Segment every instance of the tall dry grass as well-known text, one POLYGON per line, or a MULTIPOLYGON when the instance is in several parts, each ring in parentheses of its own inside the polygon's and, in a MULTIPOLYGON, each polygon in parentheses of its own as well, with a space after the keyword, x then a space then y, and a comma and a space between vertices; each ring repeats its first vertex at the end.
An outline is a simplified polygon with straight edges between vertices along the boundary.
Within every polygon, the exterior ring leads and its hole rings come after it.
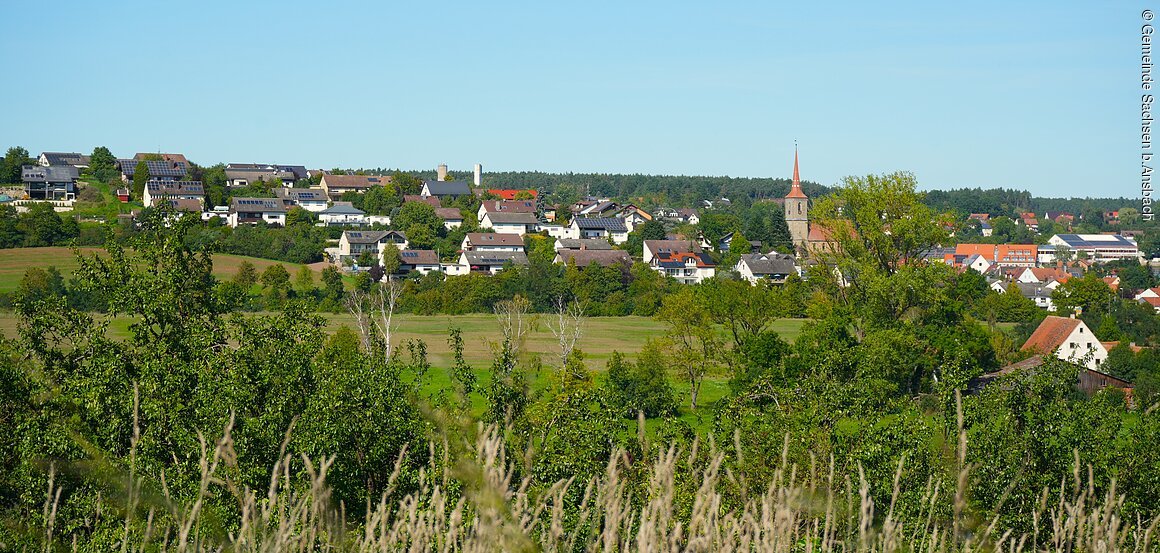
MULTIPOLYGON (((193 501, 178 502, 165 493, 162 501, 144 499, 144 480, 132 472, 127 476, 126 503, 108 512, 124 512, 124 531, 118 543, 120 551, 438 551, 443 552, 556 551, 825 551, 990 551, 1145 552, 1156 549, 1159 519, 1125 521, 1119 516, 1121 500, 1113 487, 1099 496, 1077 460, 1073 481, 1042 493, 1031 533, 999 532, 998 518, 974 522, 966 513, 971 467, 965 463, 966 435, 960 430, 957 459, 961 468, 955 490, 943 490, 934 482, 925 488, 923 522, 903 523, 894 516, 904 462, 899 463, 891 498, 872 498, 864 475, 836 474, 832 460, 823 481, 801 478, 797 467, 784 463, 761 494, 727 499, 725 490, 746 490, 749 482, 726 467, 726 455, 743 455, 736 440, 732 451, 694 442, 689 448, 663 447, 647 464, 647 485, 634 487, 626 472, 631 464, 624 451, 612 455, 603 474, 586 481, 562 480, 546 488, 533 486, 530 478, 517 478, 519 464, 509 459, 501 428, 478 425, 473 441, 430 443, 429 464, 421 471, 418 490, 404 494, 395 493, 406 453, 399 457, 386 491, 358 525, 348 522, 343 505, 333 502, 325 480, 333 459, 296 458, 286 452, 272 469, 267 490, 240 487, 231 475, 238 473, 230 424, 217 442, 201 441, 201 487, 193 501), (202 513, 205 502, 223 490, 238 503, 239 523, 226 533, 211 531, 202 513), (690 510, 678 506, 678 479, 692 477, 698 486, 690 510), (940 520, 935 511, 943 494, 953 494, 953 521, 940 520), (571 494, 583 497, 578 506, 565 498, 571 494)), ((44 550, 78 548, 54 535, 54 519, 61 491, 50 477, 43 514, 44 550)))

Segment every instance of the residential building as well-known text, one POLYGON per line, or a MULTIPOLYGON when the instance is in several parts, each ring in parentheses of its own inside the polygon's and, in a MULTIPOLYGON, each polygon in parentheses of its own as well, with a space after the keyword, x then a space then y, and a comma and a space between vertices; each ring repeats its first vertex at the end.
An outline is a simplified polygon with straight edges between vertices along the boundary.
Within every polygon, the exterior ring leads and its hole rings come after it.
POLYGON ((715 264, 708 255, 702 252, 671 250, 660 247, 651 259, 650 266, 655 270, 684 284, 697 284, 708 278, 714 277, 715 271, 715 264))
POLYGON ((703 250, 700 245, 695 242, 688 240, 645 240, 643 243, 643 263, 652 265, 653 259, 663 254, 666 255, 670 252, 675 251, 681 251, 697 253, 702 253, 703 250))
POLYGON ((974 255, 980 256, 991 264, 1007 267, 1036 267, 1038 260, 1038 246, 1031 244, 958 244, 955 249, 955 257, 963 260, 953 264, 959 266, 964 261, 974 255))
POLYGON ((200 181, 183 181, 151 180, 146 183, 142 199, 145 207, 151 207, 163 201, 174 200, 186 200, 198 202, 199 206, 204 204, 205 191, 200 181))
POLYGON ((338 199, 347 192, 365 193, 369 188, 388 185, 392 181, 392 176, 324 174, 321 179, 320 188, 332 199, 338 199))
POLYGON ((535 201, 529 200, 483 200, 477 212, 477 219, 481 221, 487 213, 494 213, 498 212, 507 213, 519 213, 534 214, 538 211, 535 201))
POLYGON ((388 244, 394 244, 398 249, 403 250, 407 248, 408 242, 406 235, 402 232, 391 230, 370 231, 364 230, 346 230, 340 237, 337 253, 340 258, 358 257, 364 253, 368 252, 380 258, 382 252, 388 244))
POLYGON ((479 222, 480 229, 491 229, 497 233, 522 235, 535 232, 538 225, 538 221, 534 215, 530 213, 520 213, 504 212, 487 212, 479 222))
POLYGON ((80 176, 77 169, 70 165, 51 166, 31 165, 23 165, 21 169, 21 179, 24 186, 24 192, 28 199, 37 200, 64 201, 70 201, 75 199, 76 191, 76 182, 80 176))
POLYGON ((573 208, 573 213, 579 217, 610 217, 620 210, 620 206, 616 202, 609 200, 600 200, 596 201, 578 202, 573 208))
POLYGON ((435 208, 441 208, 440 198, 433 196, 409 195, 403 195, 403 203, 417 202, 426 203, 435 208))
POLYGON ((275 198, 255 198, 233 197, 231 203, 228 218, 228 225, 235 228, 243 224, 256 224, 263 221, 267 224, 285 225, 286 208, 281 201, 275 198))
POLYGON ((118 160, 118 164, 122 173, 122 181, 131 182, 137 170, 143 163, 148 172, 151 180, 166 180, 177 181, 186 178, 188 164, 175 158, 174 160, 152 160, 126 159, 118 160))
POLYGON ((579 236, 572 227, 558 224, 554 224, 540 223, 537 227, 538 231, 546 233, 550 237, 558 239, 575 239, 579 236))
POLYGON ((1098 369, 1101 363, 1107 359, 1108 352, 1083 321, 1074 317, 1047 316, 1020 349, 1046 355, 1053 355, 1065 361, 1076 363, 1089 369, 1098 369))
MULTIPOLYGON (((399 259, 400 263, 399 270, 400 273, 408 273, 414 271, 425 275, 431 272, 440 272, 442 267, 440 261, 438 253, 433 250, 418 250, 404 249, 399 251, 399 259)), ((380 252, 380 265, 384 265, 382 257, 385 252, 380 252)))
POLYGON ((1021 213, 1016 222, 1017 224, 1025 226, 1033 232, 1038 232, 1038 220, 1034 213, 1027 212, 1029 213, 1021 213))
POLYGON ((556 240, 554 248, 557 252, 564 250, 613 250, 612 246, 607 240, 599 239, 575 239, 561 238, 556 240))
POLYGON ((187 167, 191 164, 184 155, 179 153, 159 153, 136 153, 133 159, 137 161, 143 161, 149 159, 156 159, 164 162, 175 163, 179 163, 187 167))
POLYGON ((362 226, 366 224, 366 215, 364 211, 354 207, 351 202, 347 202, 335 201, 330 207, 318 212, 319 226, 342 226, 347 225, 358 226, 362 226))
POLYGON ((1052 294, 1055 288, 1044 283, 1034 282, 1014 282, 1022 296, 1035 302, 1036 306, 1049 311, 1054 311, 1055 307, 1052 298, 1052 294))
POLYGON ((91 161, 90 156, 79 153, 44 152, 38 157, 37 161, 40 166, 49 167, 71 166, 79 170, 88 168, 91 161))
POLYGON ((528 265, 527 256, 521 251, 465 251, 461 253, 458 265, 453 274, 466 274, 470 272, 485 272, 493 274, 497 273, 509 264, 516 265, 528 265))
POLYGON ((616 244, 622 244, 628 241, 628 230, 624 222, 620 219, 613 217, 574 217, 570 226, 575 236, 581 238, 601 238, 610 239, 616 244))
POLYGON ((420 195, 426 197, 450 197, 467 196, 472 194, 471 187, 469 183, 465 181, 444 181, 424 180, 420 195))
POLYGON ((1048 244, 1054 246, 1065 247, 1077 253, 1082 253, 1090 260, 1096 262, 1104 262, 1119 259, 1130 259, 1137 260, 1141 259, 1142 255, 1134 239, 1116 234, 1057 234, 1048 240, 1048 244))
POLYGON ((231 187, 242 187, 258 182, 270 182, 278 178, 284 186, 289 187, 293 186, 299 182, 309 180, 309 172, 304 166, 275 164, 231 163, 226 166, 227 185, 231 187))
POLYGON ((460 248, 465 251, 483 251, 494 252, 498 251, 519 252, 524 252, 524 241, 520 236, 513 234, 491 233, 467 233, 460 248))
POLYGON ((1016 274, 1016 282, 1029 283, 1045 284, 1051 281, 1065 282, 1074 275, 1060 268, 1054 267, 1043 267, 1041 268, 1026 268, 1016 274))
POLYGON ((459 208, 451 207, 444 208, 438 206, 435 210, 436 215, 445 221, 443 222, 444 227, 449 230, 456 228, 462 225, 464 220, 462 212, 459 208))
POLYGON ((771 252, 766 254, 759 253, 742 255, 735 268, 742 278, 753 284, 762 281, 780 284, 785 282, 790 275, 800 275, 799 269, 796 264, 796 259, 791 255, 771 252))
POLYGON ((488 189, 487 192, 492 195, 503 200, 515 200, 517 196, 527 194, 534 200, 538 197, 538 191, 534 189, 488 189))
POLYGON ((617 212, 616 216, 624 221, 626 227, 630 232, 634 231, 636 227, 645 223, 653 220, 653 216, 642 209, 630 204, 631 205, 624 206, 617 212))
POLYGON ((322 191, 318 189, 298 188, 278 188, 273 191, 276 197, 281 200, 288 209, 295 206, 300 207, 313 213, 321 212, 327 209, 329 203, 326 194, 322 191))

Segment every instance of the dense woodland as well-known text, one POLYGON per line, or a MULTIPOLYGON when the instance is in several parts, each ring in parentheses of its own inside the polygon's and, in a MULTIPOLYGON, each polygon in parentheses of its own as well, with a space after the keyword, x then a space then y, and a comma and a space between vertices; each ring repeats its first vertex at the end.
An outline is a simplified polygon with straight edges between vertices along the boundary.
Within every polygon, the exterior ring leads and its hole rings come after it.
MULTIPOLYGON (((198 239, 206 228, 188 219, 166 226, 164 213, 148 213, 137 231, 108 241, 103 255, 84 255, 70 286, 107 313, 132 316, 128 341, 107 338, 104 316, 72 301, 70 291, 44 291, 27 278, 14 299, 20 338, 0 342, 0 543, 18 550, 60 546, 92 551, 180 544, 201 548, 373 549, 472 543, 480 549, 581 550, 598 543, 665 543, 664 549, 714 550, 802 540, 845 549, 903 549, 906 541, 940 549, 1081 549, 1155 547, 1160 501, 1160 388, 1153 353, 1118 350, 1110 369, 1138 383, 1133 404, 1112 388, 1089 396, 1075 389, 1078 367, 1054 360, 967 395, 970 379, 1027 356, 1017 345, 1044 314, 1020 295, 991 293, 980 275, 942 265, 900 262, 948 238, 940 221, 951 216, 924 204, 912 176, 901 173, 852 179, 813 208, 818 222, 849 230, 803 281, 756 287, 725 276, 698 286, 674 286, 648 274, 588 274, 593 268, 531 266, 428 286, 424 279, 370 283, 349 292, 332 280, 319 289, 275 269, 225 282, 213 278, 210 256, 219 241, 198 239), (382 315, 439 301, 471 301, 498 314, 490 367, 470 367, 463 359, 464 342, 454 330, 447 338, 456 354, 452 367, 431 366, 423 342, 394 343, 382 315), (641 304, 667 328, 664 337, 598 368, 567 340, 584 317, 616 304, 617 295, 636 313, 641 304), (533 356, 524 350, 525 313, 546 310, 561 334, 559 356, 533 356), (326 333, 309 300, 326 296, 361 314, 357 326, 326 333), (248 286, 272 301, 275 313, 242 315, 236 292, 248 286), (714 373, 727 375, 730 393, 710 405, 697 397, 703 382, 714 373), (807 317, 802 334, 791 344, 769 328, 777 317, 807 317), (671 416, 678 411, 702 413, 707 424, 699 429, 671 416)), ((1150 349, 1160 345, 1160 324, 1151 308, 1117 296, 1094 272, 1061 285, 1055 300, 1064 311, 1077 307, 1101 340, 1132 340, 1150 349)))

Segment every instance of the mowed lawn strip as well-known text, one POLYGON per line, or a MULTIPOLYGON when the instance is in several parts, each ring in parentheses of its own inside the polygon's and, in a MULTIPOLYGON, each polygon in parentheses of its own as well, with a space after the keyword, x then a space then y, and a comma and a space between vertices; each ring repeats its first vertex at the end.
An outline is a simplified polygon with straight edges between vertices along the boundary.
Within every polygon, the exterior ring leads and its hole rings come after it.
MULTIPOLYGON (((39 267, 44 269, 54 265, 67 280, 80 266, 72 249, 67 247, 42 247, 40 248, 22 248, 0 249, 0 292, 10 292, 16 290, 26 270, 31 267, 39 267)), ((214 264, 214 275, 220 279, 231 279, 238 271, 243 261, 248 261, 254 265, 259 274, 271 265, 282 264, 293 278, 302 265, 265 259, 227 254, 215 254, 213 258, 214 264)), ((312 264, 311 268, 315 274, 315 286, 321 288, 321 271, 325 264, 312 264)), ((80 249, 81 253, 87 255, 104 252, 102 248, 86 247, 80 249)))

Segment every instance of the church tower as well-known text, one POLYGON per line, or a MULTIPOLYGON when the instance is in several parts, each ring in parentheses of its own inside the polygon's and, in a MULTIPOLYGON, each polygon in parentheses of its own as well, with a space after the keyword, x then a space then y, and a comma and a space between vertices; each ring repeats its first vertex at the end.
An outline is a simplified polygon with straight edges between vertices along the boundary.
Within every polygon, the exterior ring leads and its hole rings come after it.
POLYGON ((795 143, 795 153, 792 186, 785 199, 784 206, 784 216, 795 248, 806 249, 808 234, 808 198, 801 189, 799 172, 797 147, 795 143))

